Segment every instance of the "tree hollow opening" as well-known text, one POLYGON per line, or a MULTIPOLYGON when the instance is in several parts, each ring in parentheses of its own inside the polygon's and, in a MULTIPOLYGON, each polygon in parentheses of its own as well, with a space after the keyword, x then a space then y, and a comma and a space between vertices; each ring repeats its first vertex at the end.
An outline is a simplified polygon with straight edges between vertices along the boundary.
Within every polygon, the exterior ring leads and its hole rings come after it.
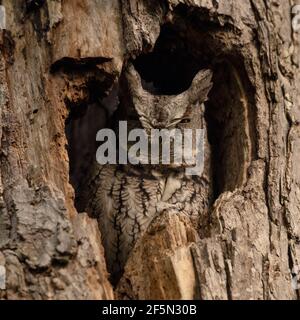
POLYGON ((194 77, 202 69, 211 69, 214 73, 213 81, 214 85, 209 95, 209 99, 205 104, 208 140, 211 148, 211 165, 213 169, 213 187, 214 199, 224 192, 231 191, 243 185, 246 181, 248 168, 255 152, 253 123, 254 115, 254 103, 251 102, 252 92, 240 53, 234 49, 229 31, 217 28, 208 23, 208 27, 196 29, 193 23, 178 18, 178 23, 167 24, 162 27, 160 35, 152 52, 141 55, 135 60, 134 64, 142 79, 143 88, 153 94, 168 95, 178 95, 189 88, 194 77))

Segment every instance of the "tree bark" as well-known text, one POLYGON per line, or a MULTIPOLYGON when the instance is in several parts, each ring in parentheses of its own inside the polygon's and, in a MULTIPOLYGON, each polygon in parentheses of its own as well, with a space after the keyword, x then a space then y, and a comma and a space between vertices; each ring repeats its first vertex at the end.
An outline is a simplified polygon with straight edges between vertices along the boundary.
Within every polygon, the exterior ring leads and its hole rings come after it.
MULTIPOLYGON (((299 35, 292 30, 291 9, 299 0, 164 0, 51 0, 41 1, 3 0, 7 17, 7 30, 1 31, 0 74, 1 136, 0 175, 0 264, 6 268, 6 290, 0 290, 0 298, 11 299, 258 299, 299 299, 299 292, 292 287, 293 269, 300 264, 300 174, 298 162, 300 155, 300 110, 299 35), (110 105, 116 104, 118 82, 129 59, 135 60, 155 52, 172 49, 180 51, 178 68, 195 68, 208 65, 215 72, 214 84, 207 107, 207 118, 213 152, 215 199, 202 230, 196 230, 182 214, 167 212, 156 218, 138 242, 127 263, 123 277, 115 288, 110 284, 97 222, 79 209, 77 203, 81 175, 88 171, 94 157, 96 132, 104 121, 97 108, 89 108, 90 115, 74 122, 83 105, 97 101, 110 105), (184 43, 184 50, 177 49, 184 43)), ((146 58, 141 60, 142 69, 152 62, 146 58)))

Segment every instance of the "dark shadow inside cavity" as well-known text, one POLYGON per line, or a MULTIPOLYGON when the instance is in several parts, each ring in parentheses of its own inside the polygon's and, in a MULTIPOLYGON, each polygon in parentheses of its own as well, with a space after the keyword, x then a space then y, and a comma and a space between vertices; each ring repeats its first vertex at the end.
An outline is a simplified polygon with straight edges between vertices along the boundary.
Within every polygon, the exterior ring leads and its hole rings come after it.
POLYGON ((176 95, 183 92, 189 88, 193 79, 199 70, 210 65, 209 61, 206 59, 209 57, 202 56, 203 59, 194 59, 192 49, 188 41, 188 39, 171 25, 166 25, 162 28, 160 36, 157 41, 153 52, 149 54, 139 56, 134 63, 136 69, 142 77, 142 82, 144 89, 154 94, 167 95, 176 95))
POLYGON ((70 181, 75 191, 75 206, 78 212, 83 212, 85 209, 85 205, 82 201, 81 195, 88 176, 93 167, 96 160, 96 155, 97 147, 96 136, 98 131, 108 126, 109 119, 118 105, 118 88, 114 87, 108 97, 103 98, 102 94, 98 96, 99 88, 96 83, 91 82, 89 86, 89 99, 79 104, 68 102, 67 104, 70 111, 66 121, 65 130, 68 142, 67 149, 69 157, 69 171, 70 181))

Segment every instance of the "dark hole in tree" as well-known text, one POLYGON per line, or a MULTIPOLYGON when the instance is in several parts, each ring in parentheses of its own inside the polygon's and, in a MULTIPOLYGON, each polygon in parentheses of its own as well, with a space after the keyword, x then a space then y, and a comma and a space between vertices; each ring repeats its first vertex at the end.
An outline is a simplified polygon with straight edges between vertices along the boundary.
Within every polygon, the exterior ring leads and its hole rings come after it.
POLYGON ((113 88, 109 96, 105 97, 101 85, 96 81, 89 81, 87 87, 88 94, 85 100, 78 103, 68 101, 66 104, 69 110, 69 115, 66 121, 65 130, 68 142, 67 149, 69 157, 69 171, 70 181, 75 191, 75 206, 79 213, 85 211, 85 205, 82 199, 82 192, 88 176, 96 160, 96 151, 98 146, 96 140, 96 135, 99 130, 108 126, 108 122, 109 117, 112 112, 111 110, 116 108, 118 103, 117 92, 117 88, 113 88))
POLYGON ((190 46, 187 39, 183 36, 171 25, 167 25, 162 28, 160 36, 157 41, 153 52, 149 54, 139 56, 134 63, 135 67, 142 77, 144 90, 145 89, 155 94, 168 95, 175 95, 181 93, 189 88, 194 77, 201 68, 207 67, 211 66, 207 58, 202 60, 193 58, 190 46))
POLYGON ((161 33, 152 52, 138 57, 134 63, 135 67, 141 76, 144 89, 154 94, 175 95, 187 90, 196 74, 202 69, 211 69, 214 73, 214 86, 209 95, 209 99, 206 103, 206 117, 209 143, 212 150, 211 161, 213 169, 213 190, 215 200, 222 192, 231 191, 240 186, 245 182, 248 166, 254 151, 252 143, 253 139, 253 117, 250 99, 248 95, 252 93, 240 58, 236 53, 228 51, 223 43, 214 36, 216 32, 211 26, 198 32, 193 27, 180 20, 177 25, 168 24, 162 27, 161 33))

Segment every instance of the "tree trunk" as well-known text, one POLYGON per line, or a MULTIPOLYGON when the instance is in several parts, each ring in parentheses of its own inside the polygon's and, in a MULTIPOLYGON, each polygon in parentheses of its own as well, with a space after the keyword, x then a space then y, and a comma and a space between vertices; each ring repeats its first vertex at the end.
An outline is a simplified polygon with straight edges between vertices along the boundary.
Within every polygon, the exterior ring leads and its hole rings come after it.
POLYGON ((2 4, 6 9, 7 27, 1 32, 0 49, 1 158, 0 265, 6 268, 6 290, 0 290, 0 298, 9 299, 292 299, 298 299, 298 291, 292 287, 293 270, 300 264, 300 176, 298 160, 300 156, 300 111, 299 34, 292 31, 291 10, 298 0, 164 0, 3 0, 2 4), (138 241, 126 265, 124 274, 115 288, 110 284, 97 222, 82 211, 80 204, 82 182, 95 158, 95 134, 107 122, 98 105, 114 109, 118 103, 118 84, 124 67, 130 59, 136 61, 140 74, 145 80, 161 85, 161 79, 174 81, 170 90, 184 90, 199 69, 209 67, 214 71, 214 85, 206 106, 208 136, 212 149, 214 202, 200 231, 195 229, 184 215, 166 212, 153 221, 147 231, 138 241))

